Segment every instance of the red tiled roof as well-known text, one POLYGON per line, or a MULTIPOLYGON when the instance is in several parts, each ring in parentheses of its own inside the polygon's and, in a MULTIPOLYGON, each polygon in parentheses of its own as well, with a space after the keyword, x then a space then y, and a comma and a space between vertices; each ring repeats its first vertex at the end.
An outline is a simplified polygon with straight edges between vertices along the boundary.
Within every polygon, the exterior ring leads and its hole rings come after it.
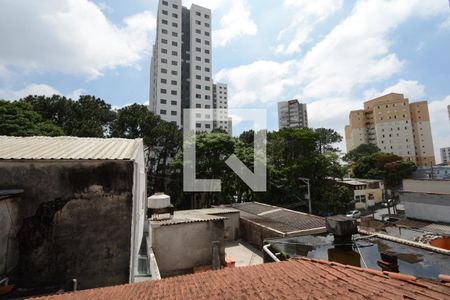
POLYGON ((408 275, 385 273, 378 271, 348 266, 333 262, 314 260, 303 258, 302 259, 238 268, 229 268, 218 271, 213 271, 169 278, 161 280, 88 290, 48 297, 38 299, 81 299, 188 299, 315 299, 319 298, 336 299, 403 299, 407 298, 416 299, 448 299, 450 292, 450 286, 419 279, 408 275))

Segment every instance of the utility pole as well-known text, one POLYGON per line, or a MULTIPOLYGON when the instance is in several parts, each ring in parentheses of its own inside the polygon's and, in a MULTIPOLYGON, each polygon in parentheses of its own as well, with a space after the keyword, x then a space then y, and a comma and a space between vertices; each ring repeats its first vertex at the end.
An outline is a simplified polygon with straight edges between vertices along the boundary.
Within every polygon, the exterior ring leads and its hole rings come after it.
POLYGON ((312 214, 311 198, 310 189, 310 179, 306 178, 298 178, 307 184, 308 194, 307 193, 308 202, 309 214, 312 214))

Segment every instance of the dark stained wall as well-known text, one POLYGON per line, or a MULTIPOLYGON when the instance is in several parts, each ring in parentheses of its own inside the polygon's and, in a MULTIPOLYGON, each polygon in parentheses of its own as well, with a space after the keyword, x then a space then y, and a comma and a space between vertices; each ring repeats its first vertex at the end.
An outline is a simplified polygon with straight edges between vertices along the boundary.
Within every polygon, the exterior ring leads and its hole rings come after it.
POLYGON ((55 287, 66 287, 73 277, 78 280, 80 289, 127 283, 129 279, 132 208, 133 162, 129 161, 0 161, 0 189, 20 188, 25 190, 23 196, 17 203, 18 232, 15 240, 19 254, 18 264, 13 273, 8 275, 20 287, 32 288, 55 287))

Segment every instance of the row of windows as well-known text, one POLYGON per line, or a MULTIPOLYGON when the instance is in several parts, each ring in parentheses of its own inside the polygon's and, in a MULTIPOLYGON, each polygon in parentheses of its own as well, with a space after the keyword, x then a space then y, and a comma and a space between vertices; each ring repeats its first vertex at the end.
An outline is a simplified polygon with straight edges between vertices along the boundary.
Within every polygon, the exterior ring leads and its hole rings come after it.
MULTIPOLYGON (((161 29, 162 34, 168 34, 168 30, 163 28, 162 31, 161 29)), ((178 33, 176 32, 171 32, 171 35, 174 37, 178 37, 178 33)))
MULTIPOLYGON (((202 108, 202 105, 197 103, 196 106, 196 108, 202 108)), ((212 107, 209 105, 205 105, 204 109, 205 107, 205 109, 209 109, 212 107)))
MULTIPOLYGON (((168 70, 164 68, 161 68, 161 73, 163 74, 167 74, 168 72, 168 70)), ((178 72, 174 70, 172 70, 171 73, 171 75, 176 75, 174 76, 178 75, 178 72)))
MULTIPOLYGON (((166 10, 162 10, 162 14, 164 15, 168 15, 168 11, 166 10)), ((172 17, 174 18, 178 18, 178 14, 176 13, 172 13, 172 17)))
MULTIPOLYGON (((160 90, 161 94, 167 94, 167 90, 166 89, 162 89, 160 90)), ((171 95, 177 95, 177 91, 173 90, 171 91, 171 95)))
MULTIPOLYGON (((168 101, 165 99, 161 99, 160 102, 162 104, 167 104, 168 101)), ((177 105, 177 101, 173 101, 172 99, 171 104, 171 105, 176 106, 177 105)))
MULTIPOLYGON (((210 17, 207 13, 206 15, 205 13, 204 18, 209 19, 210 17)), ((201 16, 201 13, 197 11, 196 14, 196 16, 201 16)))
MULTIPOLYGON (((200 94, 196 94, 195 97, 197 99, 202 99, 202 95, 200 94)), ((205 95, 205 100, 211 100, 211 97, 209 95, 205 95)))
MULTIPOLYGON (((200 44, 202 43, 200 42, 202 42, 200 38, 196 38, 195 41, 200 44)), ((210 45, 210 41, 206 40, 205 41, 205 45, 209 45, 208 46, 210 45)))
MULTIPOLYGON (((167 6, 168 6, 168 2, 166 1, 162 1, 162 5, 167 6)), ((172 4, 172 6, 174 9, 178 9, 178 5, 176 4, 172 4)))
MULTIPOLYGON (((164 48, 161 48, 161 52, 164 54, 168 54, 168 50, 164 48)), ((178 56, 178 52, 177 51, 173 51, 170 53, 174 56, 178 56)))
MULTIPOLYGON (((164 19, 162 19, 162 24, 167 25, 168 25, 168 20, 164 19)), ((178 28, 176 27, 178 27, 178 23, 174 22, 172 22, 172 27, 178 28)))
MULTIPOLYGON (((200 47, 196 47, 196 52, 202 52, 202 49, 200 47)), ((206 54, 210 54, 210 50, 209 49, 205 49, 204 52, 206 54)))
MULTIPOLYGON (((167 64, 168 62, 169 61, 165 58, 161 58, 161 63, 163 63, 167 64)), ((172 60, 171 63, 173 66, 177 66, 178 64, 178 62, 174 60, 172 60)))
MULTIPOLYGON (((201 27, 201 21, 199 20, 195 20, 195 24, 197 25, 200 25, 201 27)), ((206 22, 204 24, 205 27, 210 28, 210 24, 206 22)))
MULTIPOLYGON (((196 61, 201 62, 202 59, 200 58, 202 57, 196 56, 196 61)), ((206 58, 204 59, 205 63, 210 63, 210 59, 208 58, 206 58)))
MULTIPOLYGON (((164 78, 161 78, 161 83, 166 84, 168 83, 168 80, 164 78)), ((177 81, 175 80, 171 80, 171 85, 177 85, 177 81)))
MULTIPOLYGON (((201 34, 202 33, 200 29, 196 29, 195 32, 197 34, 201 34)), ((206 31, 204 32, 205 36, 209 36, 208 37, 210 36, 210 32, 208 31, 206 31)))
MULTIPOLYGON (((161 39, 161 43, 164 44, 168 44, 168 40, 166 39, 161 39)), ((174 41, 172 41, 172 46, 176 47, 178 46, 178 42, 174 41)))
MULTIPOLYGON (((168 112, 164 109, 161 109, 160 112, 161 115, 166 115, 167 113, 168 112)), ((177 115, 177 111, 171 111, 171 115, 174 116, 176 116, 177 115)))
MULTIPOLYGON (((202 67, 198 65, 195 66, 196 70, 201 71, 202 69, 202 67)), ((210 68, 208 67, 206 67, 204 68, 205 72, 210 72, 210 68)))
MULTIPOLYGON (((211 89, 210 86, 206 86, 208 85, 204 86, 204 89, 209 91, 211 89)), ((196 85, 196 89, 202 89, 202 86, 198 84, 196 85)))
MULTIPOLYGON (((197 75, 195 76, 196 80, 202 80, 202 79, 201 75, 197 75)), ((211 80, 210 77, 205 76, 204 79, 204 80, 209 82, 211 80)))

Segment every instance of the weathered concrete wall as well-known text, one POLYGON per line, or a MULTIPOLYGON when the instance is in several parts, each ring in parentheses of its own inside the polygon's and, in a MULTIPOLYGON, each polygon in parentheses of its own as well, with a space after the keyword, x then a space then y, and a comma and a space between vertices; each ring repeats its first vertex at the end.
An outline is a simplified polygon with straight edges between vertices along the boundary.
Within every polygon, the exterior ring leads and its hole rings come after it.
POLYGON ((405 179, 403 182, 403 190, 409 192, 417 192, 428 193, 445 194, 450 195, 450 181, 430 180, 422 180, 405 179))
POLYGON ((9 275, 18 286, 27 287, 62 286, 73 278, 77 278, 81 289, 125 283, 129 281, 132 207, 133 162, 129 161, 0 161, 0 189, 24 188, 23 198, 17 203, 19 230, 16 237, 19 245, 19 259, 16 271, 9 275))
POLYGON ((240 230, 239 232, 240 224, 240 213, 241 212, 237 211, 236 212, 213 214, 211 215, 216 215, 218 216, 227 218, 224 222, 224 240, 227 241, 234 241, 239 239, 240 237, 240 230))
POLYGON ((262 249, 265 239, 276 238, 283 237, 283 234, 272 230, 268 228, 255 223, 240 217, 240 231, 241 239, 250 244, 254 246, 258 249, 262 249))
POLYGON ((405 209, 405 215, 409 218, 428 221, 433 222, 439 222, 450 223, 450 195, 445 195, 421 193, 400 192, 400 201, 404 203, 405 209))
POLYGON ((0 197, 0 278, 6 277, 6 275, 13 271, 17 264, 19 252, 19 248, 18 241, 16 237, 19 229, 18 224, 18 205, 21 196, 14 196, 0 197))
POLYGON ((221 220, 203 222, 187 223, 166 226, 152 227, 151 234, 152 246, 162 278, 165 277, 182 274, 191 273, 194 267, 203 266, 212 264, 212 241, 221 241, 220 258, 223 266, 225 253, 223 245, 224 227, 224 221, 221 220))

